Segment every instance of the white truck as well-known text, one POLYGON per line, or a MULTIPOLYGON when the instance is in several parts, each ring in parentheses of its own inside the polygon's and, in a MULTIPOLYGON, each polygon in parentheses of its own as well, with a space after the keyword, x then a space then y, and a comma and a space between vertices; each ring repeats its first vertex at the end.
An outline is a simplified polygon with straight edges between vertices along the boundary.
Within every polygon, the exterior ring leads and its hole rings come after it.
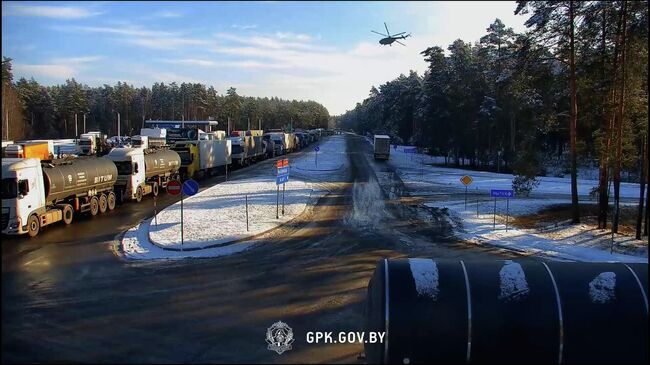
POLYGON ((386 135, 374 135, 374 157, 376 160, 379 159, 388 160, 390 155, 390 137, 386 135))
POLYGON ((102 132, 94 131, 95 132, 90 132, 82 134, 80 136, 78 143, 79 150, 81 155, 96 155, 99 151, 100 143, 103 137, 102 132))
POLYGON ((266 150, 263 140, 263 130, 250 130, 248 131, 235 131, 231 134, 234 136, 228 138, 232 143, 232 159, 233 163, 243 166, 249 165, 253 161, 264 158, 266 150))
POLYGON ((116 200, 113 188, 117 178, 117 168, 108 158, 82 158, 55 164, 50 163, 42 164, 38 158, 2 158, 2 233, 15 235, 28 233, 31 237, 37 236, 42 227, 60 221, 70 225, 76 213, 89 212, 92 216, 114 209, 116 200))
POLYGON ((147 149, 152 148, 163 147, 167 145, 166 138, 166 129, 154 128, 141 128, 140 135, 132 136, 132 148, 138 148, 147 149))
POLYGON ((119 202, 123 202, 127 200, 135 200, 140 203, 144 195, 152 193, 157 196, 161 188, 166 188, 168 181, 178 178, 178 172, 181 165, 181 157, 174 151, 169 149, 147 150, 140 148, 133 148, 119 147, 111 150, 107 157, 114 162, 117 169, 117 180, 114 188, 119 202))

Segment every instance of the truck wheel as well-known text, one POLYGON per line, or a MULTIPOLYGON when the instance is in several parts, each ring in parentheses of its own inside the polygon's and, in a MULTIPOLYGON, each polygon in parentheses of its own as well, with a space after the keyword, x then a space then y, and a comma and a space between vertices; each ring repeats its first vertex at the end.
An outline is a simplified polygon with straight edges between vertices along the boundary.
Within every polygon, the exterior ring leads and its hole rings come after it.
POLYGON ((103 214, 107 211, 108 207, 107 196, 104 194, 102 194, 99 199, 99 213, 103 214))
POLYGON ((108 194, 107 201, 108 210, 111 211, 115 208, 116 204, 116 197, 113 191, 108 194))
POLYGON ((65 205, 63 208, 63 213, 62 211, 63 218, 63 222, 67 225, 71 224, 73 220, 74 212, 73 207, 70 205, 65 205))
POLYGON ((99 210, 99 199, 95 196, 93 196, 90 201, 90 212, 91 216, 95 216, 98 214, 99 210))
POLYGON ((33 215, 29 217, 28 222, 28 233, 30 237, 34 237, 37 236, 40 230, 40 223, 38 218, 37 215, 33 215))
POLYGON ((158 196, 159 192, 159 186, 157 182, 154 182, 153 185, 152 189, 152 193, 154 197, 158 196))
POLYGON ((136 200, 138 203, 142 201, 143 194, 142 192, 142 188, 139 186, 136 191, 136 200))

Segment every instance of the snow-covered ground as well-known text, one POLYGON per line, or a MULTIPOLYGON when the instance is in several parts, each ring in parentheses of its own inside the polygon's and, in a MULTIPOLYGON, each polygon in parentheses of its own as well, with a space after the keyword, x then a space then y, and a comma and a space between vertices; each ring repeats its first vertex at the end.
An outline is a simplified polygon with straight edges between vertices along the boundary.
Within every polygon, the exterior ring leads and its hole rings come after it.
POLYGON ((180 202, 171 205, 159 212, 156 218, 147 220, 127 232, 122 241, 122 248, 126 257, 138 259, 178 258, 193 257, 214 257, 241 251, 248 248, 247 244, 232 242, 243 240, 270 230, 295 218, 303 212, 308 205, 313 204, 327 192, 317 183, 337 180, 347 169, 347 158, 345 154, 345 140, 341 137, 333 136, 319 143, 318 167, 316 166, 313 153, 307 153, 297 157, 291 154, 283 157, 290 160, 290 181, 286 184, 284 194, 284 216, 282 212, 282 186, 280 186, 278 219, 276 219, 277 190, 275 168, 271 167, 260 171, 260 176, 252 178, 233 180, 215 185, 183 200, 183 243, 181 246, 180 216, 181 206, 180 202), (246 222, 246 196, 248 200, 248 230, 246 222))
MULTIPOLYGON (((439 163, 438 158, 422 154, 404 153, 404 146, 391 147, 391 155, 388 162, 402 181, 406 190, 416 195, 426 197, 425 207, 447 208, 455 226, 458 237, 468 242, 498 246, 530 254, 565 260, 647 262, 647 242, 623 235, 614 235, 614 251, 610 253, 612 237, 608 230, 598 230, 585 224, 575 225, 563 224, 545 229, 509 229, 505 232, 506 208, 506 199, 498 199, 497 206, 496 226, 494 228, 494 200, 489 197, 490 189, 511 189, 513 175, 432 166, 431 163, 439 163), (465 188, 459 180, 465 175, 469 175, 474 179, 468 190, 470 194, 465 208, 465 188)), ((510 199, 508 212, 510 216, 533 214, 548 206, 570 203, 570 178, 540 177, 541 183, 528 197, 510 199)), ((589 201, 588 194, 598 181, 582 179, 578 181, 578 190, 582 201, 589 201)), ((621 197, 628 200, 638 197, 639 185, 624 182, 621 186, 621 197)), ((392 172, 375 164, 378 178, 385 183, 390 181, 392 172)))

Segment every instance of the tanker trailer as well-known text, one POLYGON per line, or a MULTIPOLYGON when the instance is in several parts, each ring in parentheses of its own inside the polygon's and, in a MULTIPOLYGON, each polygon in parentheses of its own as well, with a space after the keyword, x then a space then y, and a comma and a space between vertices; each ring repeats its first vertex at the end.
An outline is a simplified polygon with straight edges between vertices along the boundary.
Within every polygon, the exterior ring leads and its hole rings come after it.
POLYGON ((92 157, 54 163, 42 164, 40 160, 35 158, 25 159, 8 158, 2 160, 2 234, 28 234, 33 237, 37 235, 42 227, 62 220, 66 224, 72 224, 74 214, 88 212, 93 216, 115 208, 116 197, 112 189, 118 176, 116 166, 109 159, 92 157))
POLYGON ((160 188, 166 188, 168 182, 172 180, 178 179, 178 172, 181 165, 181 159, 178 153, 172 150, 168 149, 144 150, 140 148, 113 148, 107 156, 111 160, 116 164, 118 176, 115 185, 115 190, 119 203, 128 200, 135 200, 140 203, 143 196, 151 193, 155 196, 158 195, 160 188))

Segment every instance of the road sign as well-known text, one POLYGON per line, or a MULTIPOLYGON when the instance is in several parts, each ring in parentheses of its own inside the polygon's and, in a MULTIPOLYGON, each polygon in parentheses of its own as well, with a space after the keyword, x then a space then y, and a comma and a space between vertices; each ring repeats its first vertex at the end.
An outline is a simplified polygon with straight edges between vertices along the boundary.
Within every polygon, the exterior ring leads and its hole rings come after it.
POLYGON ((315 152, 318 152, 320 150, 319 146, 316 146, 314 149, 315 152))
POLYGON ((167 193, 171 195, 179 195, 181 192, 181 184, 180 182, 176 180, 171 180, 173 181, 168 182, 167 187, 167 193))
POLYGON ((288 159, 284 159, 283 161, 283 165, 281 166, 285 167, 289 166, 289 161, 288 159))
POLYGON ((490 192, 490 196, 496 198, 511 198, 514 196, 513 191, 514 190, 504 190, 492 189, 490 192))
POLYGON ((415 147, 411 147, 413 148, 404 148, 404 153, 415 153, 417 152, 417 148, 415 147))
POLYGON ((287 174, 283 174, 285 175, 278 175, 276 179, 276 185, 284 184, 285 183, 289 181, 289 175, 287 174))
POLYGON ((277 169, 277 174, 278 176, 283 175, 288 175, 289 173, 289 168, 287 167, 282 167, 277 169))
POLYGON ((281 168, 282 166, 282 160, 277 160, 276 162, 276 166, 277 168, 281 168))
POLYGON ((182 188, 183 193, 189 196, 193 196, 194 195, 198 192, 199 188, 199 184, 194 180, 193 179, 189 179, 183 183, 182 188))
POLYGON ((473 180, 469 175, 465 175, 460 179, 461 183, 465 185, 466 186, 470 185, 473 181, 473 180))

